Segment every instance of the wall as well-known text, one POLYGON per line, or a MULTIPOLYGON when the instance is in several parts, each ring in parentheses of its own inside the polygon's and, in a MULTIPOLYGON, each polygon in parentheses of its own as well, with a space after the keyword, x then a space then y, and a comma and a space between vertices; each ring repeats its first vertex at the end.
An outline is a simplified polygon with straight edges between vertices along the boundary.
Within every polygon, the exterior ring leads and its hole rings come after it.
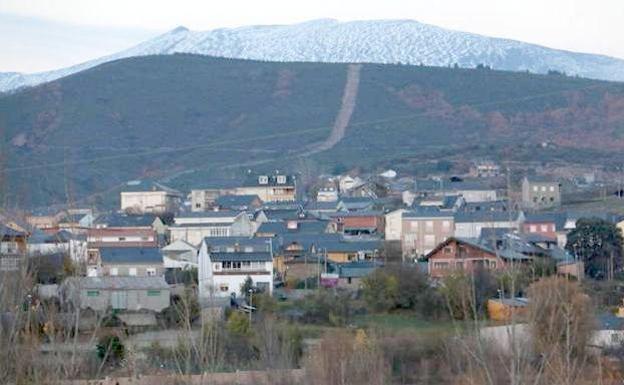
MULTIPOLYGON (((126 310, 140 310, 144 309, 156 311, 161 311, 169 306, 170 302, 170 293, 169 289, 157 289, 161 292, 156 296, 148 295, 148 290, 117 290, 127 293, 127 306, 126 310)), ((82 309, 90 308, 97 311, 105 311, 111 304, 111 299, 113 290, 98 290, 99 296, 88 296, 88 292, 95 290, 82 289, 80 292, 80 303, 82 309)))
POLYGON ((404 256, 411 255, 417 256, 424 255, 431 251, 439 244, 454 234, 454 221, 453 217, 433 218, 404 218, 402 222, 402 250, 404 256))
POLYGON ((385 218, 385 240, 401 240, 402 230, 402 215, 405 210, 401 209, 387 214, 385 218))

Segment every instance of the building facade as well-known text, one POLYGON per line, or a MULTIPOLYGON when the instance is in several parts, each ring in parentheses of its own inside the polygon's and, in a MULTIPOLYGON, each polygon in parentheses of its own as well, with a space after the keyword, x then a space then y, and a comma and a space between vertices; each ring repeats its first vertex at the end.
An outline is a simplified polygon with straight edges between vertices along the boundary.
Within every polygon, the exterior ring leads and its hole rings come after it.
POLYGON ((522 207, 535 210, 556 207, 560 206, 561 202, 561 194, 559 182, 554 181, 542 178, 531 178, 525 177, 522 182, 522 207))
POLYGON ((427 254, 439 244, 454 235, 454 218, 452 213, 441 212, 437 211, 423 212, 405 211, 402 216, 402 223, 401 238, 402 252, 404 257, 419 257, 427 254))

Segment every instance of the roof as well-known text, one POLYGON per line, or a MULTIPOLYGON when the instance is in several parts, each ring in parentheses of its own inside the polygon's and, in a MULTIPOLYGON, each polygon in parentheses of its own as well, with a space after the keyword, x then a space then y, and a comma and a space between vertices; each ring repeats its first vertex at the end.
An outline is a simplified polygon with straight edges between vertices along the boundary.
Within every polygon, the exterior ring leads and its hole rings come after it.
POLYGON ((94 221, 95 224, 104 224, 108 227, 151 227, 158 216, 153 214, 133 215, 124 214, 116 213, 110 213, 112 214, 101 215, 97 217, 94 221))
POLYGON ((308 210, 315 210, 334 211, 337 209, 338 201, 327 202, 325 201, 320 201, 310 200, 312 201, 308 201, 305 205, 305 209, 308 210))
POLYGON ((505 211, 501 212, 497 211, 476 211, 472 212, 459 212, 455 213, 454 217, 456 223, 485 222, 513 222, 518 219, 519 213, 517 212, 509 212, 505 211))
POLYGON ((368 217, 366 216, 380 217, 384 215, 385 214, 381 211, 368 210, 365 210, 361 211, 347 212, 341 211, 333 213, 328 213, 327 216, 332 218, 349 217, 368 217))
POLYGON ((516 297, 514 298, 494 298, 489 300, 491 301, 498 302, 503 304, 503 305, 515 307, 524 307, 528 306, 529 302, 529 299, 524 297, 516 297))
POLYGON ((264 213, 269 220, 286 220, 293 219, 291 220, 300 219, 302 216, 305 217, 305 213, 300 209, 280 209, 276 210, 263 210, 264 213))
POLYGON ((127 192, 140 192, 161 191, 166 192, 170 194, 177 195, 182 194, 176 190, 156 182, 148 180, 136 180, 127 182, 122 189, 122 193, 127 192))
POLYGON ((28 235, 26 232, 23 232, 15 230, 3 224, 0 224, 0 238, 3 237, 24 237, 28 235))
POLYGON ((67 278, 65 282, 67 284, 78 287, 83 290, 95 289, 104 290, 116 290, 121 289, 126 290, 169 289, 169 285, 165 281, 164 277, 149 277, 127 276, 106 276, 102 277, 75 277, 67 278))
POLYGON ((156 232, 152 229, 144 228, 102 228, 98 229, 88 229, 87 233, 89 237, 99 237, 114 235, 114 236, 125 235, 133 235, 150 236, 154 236, 156 232))
POLYGON ((337 267, 338 273, 340 278, 360 278, 365 277, 372 273, 376 269, 382 265, 374 262, 366 261, 357 261, 341 264, 337 264, 336 269, 337 267))
POLYGON ((617 317, 614 314, 605 312, 598 315, 597 318, 598 322, 598 326, 600 330, 624 330, 624 318, 617 317))
POLYGON ((552 178, 551 178, 544 176, 538 175, 535 175, 531 176, 525 176, 525 178, 528 182, 533 183, 545 183, 558 184, 560 183, 552 178))
POLYGON ((103 264, 163 264, 163 259, 162 254, 158 248, 138 248, 108 247, 106 248, 100 248, 100 257, 103 264))
POLYGON ((297 221, 297 227, 292 229, 288 227, 289 223, 288 221, 276 222, 266 222, 261 224, 256 233, 273 234, 278 235, 292 233, 300 233, 317 234, 324 233, 329 224, 327 221, 309 221, 297 221))
POLYGON ((240 211, 219 210, 215 211, 190 212, 186 212, 178 215, 174 219, 183 218, 227 218, 229 217, 234 218, 244 212, 240 211))
POLYGON ((162 248, 163 251, 197 251, 197 247, 196 247, 185 241, 181 239, 179 239, 162 248))
POLYGON ((238 262, 239 261, 272 262, 272 256, 270 252, 211 252, 209 256, 211 261, 215 262, 234 261, 238 262))
POLYGON ((403 212, 402 217, 405 218, 449 218, 453 219, 453 213, 442 211, 434 207, 417 207, 411 210, 403 212))
POLYGON ((216 199, 216 205, 223 207, 248 207, 254 204, 254 202, 261 202, 260 198, 256 194, 252 195, 222 195, 216 199))
POLYGON ((264 202, 262 207, 265 211, 278 210, 301 210, 305 204, 301 201, 272 201, 270 202, 264 202))
POLYGON ((380 241, 353 241, 340 240, 336 241, 320 241, 317 245, 317 251, 322 249, 328 252, 349 252, 370 251, 379 250, 382 245, 380 241))

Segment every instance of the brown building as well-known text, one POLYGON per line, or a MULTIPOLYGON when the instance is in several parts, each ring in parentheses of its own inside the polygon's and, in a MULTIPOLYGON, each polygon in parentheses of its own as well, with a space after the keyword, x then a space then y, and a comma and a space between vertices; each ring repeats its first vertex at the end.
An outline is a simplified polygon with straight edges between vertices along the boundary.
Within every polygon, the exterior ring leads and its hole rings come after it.
POLYGON ((419 212, 411 211, 402 213, 401 243, 403 256, 418 257, 428 254, 432 250, 439 244, 454 235, 454 218, 452 213, 442 212, 434 210, 428 210, 419 212))
POLYGON ((460 271, 471 272, 478 268, 495 269, 502 269, 505 264, 495 251, 487 247, 471 241, 455 238, 450 238, 441 243, 427 255, 429 275, 433 278, 441 278, 455 271, 460 271))

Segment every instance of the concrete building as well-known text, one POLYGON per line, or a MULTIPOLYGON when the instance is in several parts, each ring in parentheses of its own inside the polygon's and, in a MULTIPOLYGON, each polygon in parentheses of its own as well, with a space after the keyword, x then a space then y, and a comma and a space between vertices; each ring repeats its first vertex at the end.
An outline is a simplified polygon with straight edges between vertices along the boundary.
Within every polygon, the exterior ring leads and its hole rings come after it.
POLYGON ((174 224, 169 227, 170 241, 174 242, 178 240, 182 240, 192 245, 199 245, 205 237, 213 237, 252 236, 256 228, 246 212, 226 211, 209 211, 205 212, 188 213, 174 218, 174 224))
POLYGON ((294 201, 297 199, 296 190, 296 178, 292 175, 274 174, 272 175, 266 175, 252 176, 245 181, 242 186, 235 188, 235 195, 256 195, 264 202, 287 201, 294 201))
POLYGON ((140 213, 169 213, 176 212, 182 200, 182 194, 175 190, 155 182, 141 181, 132 181, 127 183, 120 194, 121 198, 121 210, 137 214, 140 213))
POLYGON ((338 199, 338 192, 336 188, 332 187, 325 187, 318 190, 317 195, 316 201, 319 202, 336 202, 338 199))
POLYGON ((161 276, 164 274, 163 257, 159 248, 108 248, 99 248, 96 254, 90 254, 87 270, 89 276, 134 276, 138 277, 153 276, 161 276))
MULTIPOLYGON (((252 241, 246 246, 240 246, 240 242, 229 246, 224 246, 221 241, 216 242, 219 246, 210 246, 211 238, 206 238, 202 242, 199 252, 199 267, 198 272, 200 301, 208 301, 213 298, 224 297, 235 297, 241 295, 240 290, 247 277, 251 277, 254 286, 270 294, 273 290, 273 261, 272 242, 263 239, 252 241)), ((244 244, 249 242, 240 239, 244 244)))
POLYGON ((398 209, 385 214, 385 239, 388 241, 400 241, 402 238, 402 217, 403 213, 408 210, 402 209, 398 209))
POLYGON ((521 203, 523 208, 535 210, 557 207, 561 205, 561 194, 559 182, 541 177, 525 177, 522 182, 522 199, 521 203))
POLYGON ((134 311, 148 310, 156 312, 160 312, 170 306, 170 288, 163 277, 72 277, 65 280, 61 286, 61 297, 63 302, 68 302, 77 308, 84 309, 90 309, 100 312, 109 310, 134 311))
POLYGON ((511 229, 518 230, 521 222, 523 221, 524 216, 522 212, 507 212, 485 211, 477 211, 473 212, 461 212, 455 213, 455 225, 454 236, 461 238, 480 238, 483 229, 511 229))
POLYGON ((401 238, 402 252, 404 257, 419 257, 428 253, 432 250, 439 244, 454 234, 454 218, 452 213, 435 210, 418 210, 416 211, 407 211, 402 214, 402 223, 401 238))

